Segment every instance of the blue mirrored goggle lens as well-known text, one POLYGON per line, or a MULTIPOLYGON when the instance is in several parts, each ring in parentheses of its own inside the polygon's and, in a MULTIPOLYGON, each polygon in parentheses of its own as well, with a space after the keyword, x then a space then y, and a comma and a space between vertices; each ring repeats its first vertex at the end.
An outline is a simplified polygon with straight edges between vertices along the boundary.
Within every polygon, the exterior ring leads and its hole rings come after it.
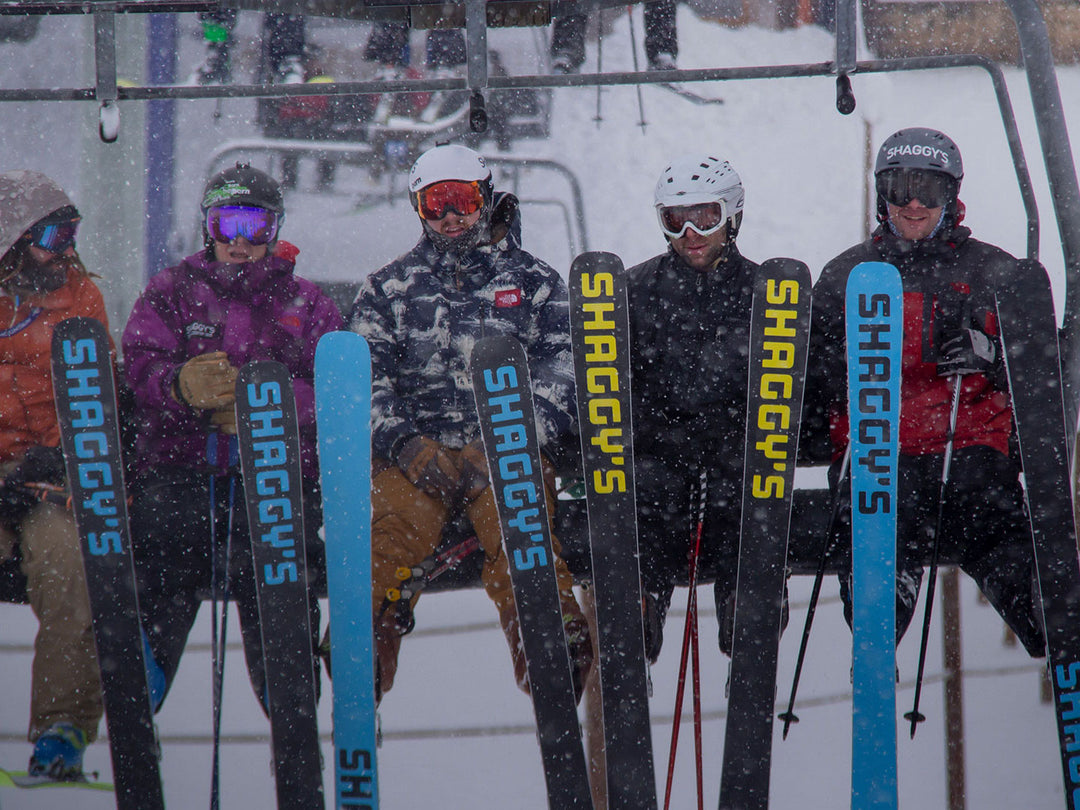
POLYGON ((32 227, 29 232, 32 245, 53 253, 62 253, 75 244, 77 231, 80 220, 76 219, 59 223, 43 224, 38 224, 32 227))
POLYGON ((239 206, 223 206, 207 210, 206 226, 207 231, 215 241, 230 243, 241 236, 252 245, 264 245, 274 240, 278 231, 279 219, 276 213, 263 208, 239 206))

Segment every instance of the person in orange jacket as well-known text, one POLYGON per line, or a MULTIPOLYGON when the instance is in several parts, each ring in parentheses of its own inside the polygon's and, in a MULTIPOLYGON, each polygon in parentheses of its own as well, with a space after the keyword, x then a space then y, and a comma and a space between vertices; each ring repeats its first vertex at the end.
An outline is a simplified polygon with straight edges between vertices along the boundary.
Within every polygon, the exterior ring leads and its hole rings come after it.
POLYGON ((35 171, 11 171, 0 174, 0 478, 0 560, 20 557, 29 601, 39 623, 33 663, 29 739, 34 745, 28 774, 56 781, 83 781, 83 750, 96 736, 103 709, 99 672, 82 558, 74 519, 70 509, 37 497, 37 483, 63 487, 66 482, 51 376, 51 345, 53 330, 60 321, 73 317, 92 317, 108 325, 102 296, 74 249, 80 214, 66 193, 51 179, 35 171))

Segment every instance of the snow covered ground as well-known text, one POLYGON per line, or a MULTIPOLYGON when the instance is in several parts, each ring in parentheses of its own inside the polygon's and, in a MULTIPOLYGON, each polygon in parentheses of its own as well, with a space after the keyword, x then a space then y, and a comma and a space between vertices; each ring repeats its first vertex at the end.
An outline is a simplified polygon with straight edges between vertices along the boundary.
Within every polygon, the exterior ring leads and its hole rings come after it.
MULTIPOLYGON (((904 125, 942 128, 958 141, 967 167, 962 196, 975 234, 1022 255, 1026 224, 990 82, 981 70, 854 77, 857 111, 847 118, 835 112, 833 82, 825 78, 701 85, 700 92, 725 98, 725 105, 697 106, 656 87, 597 89, 556 90, 551 140, 515 143, 513 155, 560 160, 576 174, 584 190, 589 248, 617 251, 629 266, 664 249, 651 204, 653 183, 668 159, 684 151, 707 150, 730 158, 745 182, 748 203, 739 245, 748 257, 793 256, 805 260, 816 275, 825 261, 863 236, 866 228, 864 150, 904 125)), ((416 632, 404 642, 397 682, 380 710, 385 741, 379 755, 382 808, 545 807, 543 780, 529 700, 516 690, 496 615, 481 591, 426 596, 419 604, 416 632)), ((1062 806, 1062 789, 1053 714, 1039 699, 1040 665, 1003 641, 1003 624, 964 580, 962 600, 968 807, 983 810, 1038 810, 1062 806)), ((847 808, 850 766, 850 635, 842 620, 834 582, 827 582, 800 688, 801 722, 782 743, 777 728, 772 785, 774 807, 847 808)), ((420 231, 396 179, 397 199, 390 207, 366 204, 391 181, 375 184, 359 169, 342 169, 333 193, 315 193, 310 167, 304 166, 282 235, 300 246, 299 272, 320 280, 356 280, 412 245, 420 231)), ((110 196, 142 192, 139 161, 118 157, 108 177, 95 177, 84 155, 99 148, 89 105, 8 103, 0 107, 0 170, 29 167, 49 172, 68 187, 83 209, 107 209, 110 196)), ((207 806, 210 765, 209 609, 202 612, 172 694, 158 718, 167 804, 171 809, 207 806)), ((834 58, 832 37, 816 28, 777 32, 749 28, 734 31, 701 21, 679 6, 681 68, 823 62, 834 58)), ((273 807, 267 725, 248 687, 240 649, 231 647, 226 673, 222 807, 273 807)), ((255 135, 253 101, 201 102, 178 105, 177 230, 191 243, 197 202, 211 152, 227 140, 255 135)), ((902 728, 899 742, 901 807, 946 807, 939 626, 935 621, 922 708, 929 719, 912 742, 902 728)), ((0 612, 0 763, 23 768, 30 749, 24 741, 34 621, 27 607, 1 605, 0 612)), ((25 45, 1 44, 0 87, 78 86, 91 83, 86 65, 54 56, 89 44, 87 19, 46 18, 37 39, 25 45)), ((723 742, 727 664, 715 647, 715 618, 710 610, 701 617, 706 804, 716 802, 723 742)), ((1005 70, 1043 217, 1041 253, 1063 293, 1062 266, 1024 75, 1012 68, 1005 70)), ((652 673, 653 741, 661 789, 666 768, 682 615, 669 618, 667 646, 652 673)), ((561 212, 533 202, 525 209, 525 246, 564 271, 571 258, 561 212)), ((89 792, 0 791, 2 808, 109 807, 112 797, 89 792)), ((786 701, 811 581, 800 577, 791 584, 792 622, 781 643, 779 700, 786 701)), ((899 647, 898 716, 910 706, 919 635, 912 631, 899 647)), ((604 44, 604 70, 632 69, 626 15, 619 16, 604 44)), ((692 739, 683 727, 673 807, 693 807, 692 739)), ((1075 143, 1080 134, 1080 69, 1067 67, 1058 76, 1075 143)), ((522 198, 568 196, 539 168, 519 175, 522 198)), ((312 23, 311 38, 333 47, 363 41, 355 27, 312 23)), ((120 312, 139 286, 117 281, 122 267, 94 265, 120 312)), ((180 73, 189 72, 199 57, 194 18, 184 18, 180 73)), ((108 747, 97 743, 87 753, 87 767, 110 778, 108 747)), ((88 218, 83 244, 116 236, 88 218)), ((326 693, 320 708, 320 728, 329 735, 330 702, 326 693)), ((126 106, 121 140, 132 135, 133 106, 126 106)), ((255 31, 255 15, 245 15, 241 31, 255 31)), ((590 43, 587 70, 596 68, 595 43, 590 43)), ((640 48, 640 8, 634 11, 640 48)))

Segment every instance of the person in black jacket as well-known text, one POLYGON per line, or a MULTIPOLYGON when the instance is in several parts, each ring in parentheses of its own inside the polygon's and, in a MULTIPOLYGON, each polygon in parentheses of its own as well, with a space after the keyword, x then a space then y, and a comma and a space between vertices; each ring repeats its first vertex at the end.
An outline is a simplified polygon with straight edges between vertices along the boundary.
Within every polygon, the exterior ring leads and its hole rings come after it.
MULTIPOLYGON (((958 196, 964 171, 957 145, 940 131, 912 127, 895 132, 881 145, 874 168, 879 226, 866 241, 847 250, 826 265, 815 286, 800 455, 811 461, 833 462, 831 481, 836 487, 842 455, 848 443, 847 390, 844 326, 844 292, 850 269, 865 261, 895 264, 902 278, 904 314, 897 531, 896 637, 899 642, 912 618, 926 561, 931 557, 947 450, 952 452, 940 529, 941 561, 956 563, 972 577, 1032 656, 1042 656, 1045 648, 1034 582, 1032 541, 1019 480, 1020 464, 1012 450, 1013 419, 996 319, 994 292, 1016 272, 1017 259, 1001 249, 973 238, 961 223, 966 209, 958 196), (955 424, 949 437, 954 399, 956 403, 955 424)), ((851 622, 849 506, 840 525, 842 572, 840 586, 846 617, 851 622)))
POLYGON ((742 220, 744 192, 740 177, 727 161, 705 154, 678 159, 664 170, 656 185, 655 206, 669 250, 629 270, 635 469, 647 655, 654 662, 660 653, 663 623, 674 586, 687 582, 688 562, 699 521, 699 495, 704 484, 705 500, 699 579, 715 578, 715 596, 721 623, 719 648, 730 656, 740 520, 748 365, 747 346, 753 283, 758 266, 740 255, 735 240, 742 220))

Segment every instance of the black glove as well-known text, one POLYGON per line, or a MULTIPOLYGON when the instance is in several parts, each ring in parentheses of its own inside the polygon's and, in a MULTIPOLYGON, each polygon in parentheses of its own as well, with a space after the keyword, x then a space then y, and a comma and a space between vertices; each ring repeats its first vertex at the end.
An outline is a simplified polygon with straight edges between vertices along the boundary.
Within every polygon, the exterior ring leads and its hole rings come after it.
POLYGON ((1001 354, 995 339, 981 331, 969 328, 960 330, 942 342, 940 357, 937 366, 937 375, 942 376, 963 375, 977 373, 993 375, 1000 366, 1001 354))
POLYGON ((44 483, 59 486, 63 486, 66 482, 66 472, 62 450, 58 447, 35 446, 30 447, 26 452, 23 459, 19 464, 7 477, 6 482, 12 485, 20 485, 26 483, 44 483))

